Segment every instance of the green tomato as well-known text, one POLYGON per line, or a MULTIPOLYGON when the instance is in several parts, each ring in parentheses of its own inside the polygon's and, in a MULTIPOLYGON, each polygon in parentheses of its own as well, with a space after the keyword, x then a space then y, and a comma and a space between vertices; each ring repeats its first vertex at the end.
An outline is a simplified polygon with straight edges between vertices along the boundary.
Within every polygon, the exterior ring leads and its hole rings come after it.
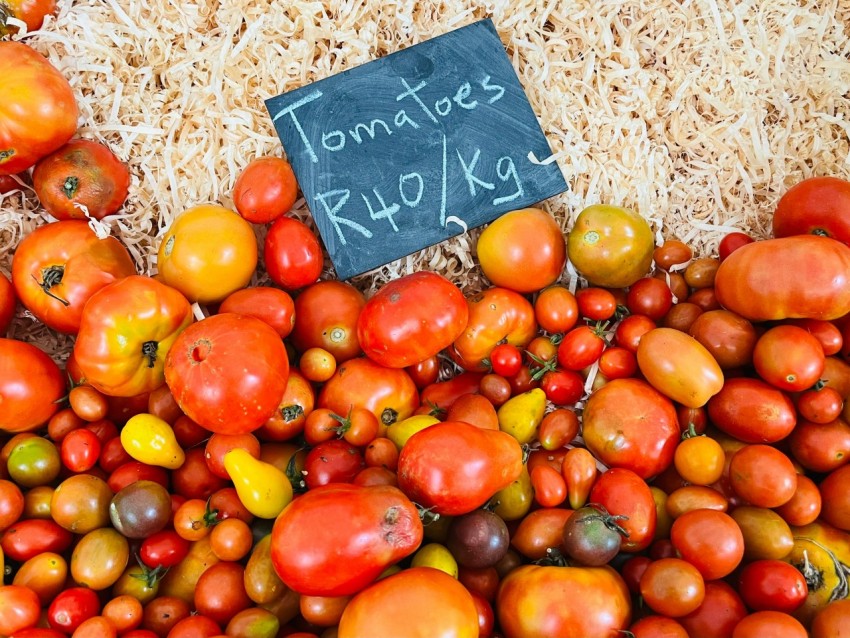
POLYGON ((50 484, 58 476, 61 469, 60 453, 52 441, 38 436, 24 438, 12 449, 7 462, 7 469, 11 478, 20 486, 28 488, 50 484))

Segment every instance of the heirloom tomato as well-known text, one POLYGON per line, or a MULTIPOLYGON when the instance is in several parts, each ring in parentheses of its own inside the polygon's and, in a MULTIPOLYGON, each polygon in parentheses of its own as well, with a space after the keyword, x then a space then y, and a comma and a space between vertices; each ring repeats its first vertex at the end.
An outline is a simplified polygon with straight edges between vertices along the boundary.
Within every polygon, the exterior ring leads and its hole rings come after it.
POLYGON ((194 603, 194 591, 201 574, 212 565, 217 564, 219 560, 212 550, 209 535, 192 542, 188 553, 183 560, 174 567, 170 568, 160 583, 158 595, 178 598, 190 604, 194 603))
POLYGON ((386 367, 401 368, 415 364, 437 354, 452 343, 466 327, 468 316, 467 303, 461 291, 450 281, 439 274, 427 271, 421 271, 400 277, 385 284, 370 298, 360 312, 357 323, 358 340, 365 354, 374 361, 386 367))
POLYGON ((472 597, 468 590, 454 578, 442 571, 429 567, 412 567, 382 579, 357 594, 346 606, 338 627, 338 638, 395 638, 399 635, 448 638, 477 638, 479 634, 478 614, 472 597))
POLYGON ((655 560, 649 564, 641 577, 639 585, 642 599, 654 612, 669 617, 681 617, 696 610, 703 601, 705 593, 704 578, 692 564, 679 558, 671 557, 655 560))
POLYGON ((426 428, 415 434, 406 442, 399 455, 398 474, 400 488, 420 505, 430 508, 442 515, 460 515, 471 511, 486 503, 496 492, 506 487, 518 478, 522 470, 522 448, 515 438, 504 432, 484 429, 462 422, 443 422, 426 428))
POLYGON ((588 498, 588 503, 601 505, 613 516, 626 516, 617 522, 627 533, 621 543, 622 551, 632 553, 646 549, 654 538, 657 522, 657 512, 653 494, 646 482, 633 471, 622 468, 611 468, 600 475, 593 485, 588 498))
POLYGON ((106 145, 91 140, 75 139, 38 161, 33 171, 33 186, 40 203, 48 212, 59 220, 74 219, 85 220, 90 217, 99 220, 118 211, 126 200, 130 182, 130 174, 126 164, 120 161, 106 145))
POLYGON ((177 441, 172 427, 165 421, 153 415, 143 413, 131 417, 122 429, 120 435, 122 445, 126 451, 132 458, 145 464, 163 467, 169 469, 176 469, 183 465, 185 458, 185 453, 177 441))
POLYGON ((372 582, 388 567, 414 552, 423 540, 423 527, 417 509, 404 493, 392 486, 373 486, 365 487, 349 484, 334 484, 314 488, 294 500, 274 522, 271 541, 271 558, 277 573, 286 585, 302 595, 325 596, 346 596, 355 594, 372 582))
POLYGON ((542 289, 556 281, 563 271, 566 261, 566 243, 561 229, 554 217, 545 211, 535 208, 526 208, 505 213, 487 226, 479 236, 476 251, 483 272, 493 285, 510 289, 522 293, 531 293, 542 289))
POLYGON ((581 211, 568 236, 567 246, 569 259, 581 275, 587 279, 592 285, 611 288, 625 288, 649 273, 655 247, 652 229, 644 218, 634 211, 617 206, 598 204, 589 206, 581 211))
POLYGON ((759 379, 740 377, 735 377, 726 380, 722 389, 708 401, 707 408, 710 420, 720 430, 742 441, 749 443, 774 443, 788 436, 796 426, 797 416, 793 402, 787 394, 759 379))
POLYGON ((14 317, 17 301, 17 297, 13 286, 10 280, 4 273, 0 272, 0 337, 5 335, 14 317))
POLYGON ((736 521, 726 513, 708 509, 698 509, 684 513, 672 523, 670 538, 679 555, 697 568, 706 581, 722 578, 732 573, 741 562, 744 555, 744 537, 736 521))
POLYGON ((250 432, 262 426, 277 408, 287 384, 289 367, 286 349, 278 334, 265 322, 250 316, 225 313, 208 317, 192 325, 178 336, 165 360, 165 378, 178 404, 187 416, 211 431, 226 434, 240 434, 250 432))
POLYGON ((737 314, 723 309, 716 309, 701 313, 693 322, 688 329, 688 333, 706 348, 714 358, 722 370, 742 367, 748 365, 752 362, 752 355, 758 338, 756 330, 751 322, 737 314))
POLYGON ((367 358, 350 359, 339 365, 334 375, 323 385, 318 397, 317 407, 329 409, 339 415, 347 415, 352 406, 363 407, 373 412, 383 426, 387 426, 411 416, 419 405, 419 392, 409 375, 404 369, 384 367, 367 358))
POLYGON ((286 474, 275 466, 255 458, 244 449, 235 448, 224 454, 224 465, 233 481, 241 502, 253 516, 270 519, 275 518, 290 502, 293 496, 292 485, 286 474))
POLYGON ((43 552, 21 564, 14 576, 12 584, 28 587, 36 592, 42 605, 46 606, 65 588, 68 571, 68 566, 64 557, 54 552, 43 552))
POLYGON ((212 205, 199 205, 186 210, 175 219, 162 238, 158 253, 157 267, 163 282, 177 289, 191 301, 203 304, 219 302, 236 290, 247 286, 256 269, 258 256, 257 240, 251 225, 236 213, 220 206, 212 205))
POLYGON ((101 289, 91 297, 85 308, 74 348, 75 360, 88 383, 106 395, 128 397, 151 391, 161 386, 165 379, 164 370, 166 356, 179 335, 193 320, 192 310, 186 298, 175 289, 147 276, 134 275, 117 281, 101 289))
POLYGON ((622 578, 611 567, 569 567, 524 565, 513 570, 504 577, 499 588, 495 605, 500 626, 506 638, 535 638, 543 636, 567 636, 571 637, 612 636, 627 628, 631 618, 631 605, 629 592, 622 578))
POLYGON ((262 320, 276 330, 282 339, 287 337, 292 332, 295 321, 295 309, 293 300, 289 294, 282 290, 268 286, 256 286, 238 290, 232 293, 219 305, 218 313, 234 313, 252 316, 262 320))
POLYGON ((94 293, 111 283, 137 273, 135 266, 126 248, 114 237, 99 238, 84 220, 67 220, 42 225, 21 240, 16 250, 12 265, 12 281, 21 303, 41 321, 50 327, 64 333, 74 334, 78 331, 84 306, 94 293))
POLYGON ((3 414, 0 420, 0 432, 27 432, 40 428, 59 410, 61 398, 65 395, 66 387, 62 372, 50 357, 34 345, 13 339, 0 338, 0 403, 3 407, 3 414))
POLYGON ((277 408, 270 418, 255 432, 258 438, 264 441, 287 441, 294 438, 303 432, 306 419, 313 410, 315 405, 315 392, 311 383, 300 372, 297 368, 291 368, 285 389, 277 408))
POLYGON ((365 297, 357 288, 345 282, 334 280, 316 282, 303 290, 295 298, 295 320, 291 338, 297 350, 302 352, 312 347, 322 347, 333 355, 339 364, 355 357, 362 353, 357 334, 357 325, 358 317, 366 301, 365 297))
POLYGON ((449 349, 449 353, 456 363, 467 370, 484 371, 488 368, 484 362, 496 345, 505 342, 523 349, 537 334, 537 325, 533 306, 525 297, 507 288, 491 287, 474 296, 467 298, 468 312, 468 319, 465 327, 449 349))
POLYGON ((324 265, 322 248, 318 239, 306 224, 295 218, 289 217, 280 217, 272 224, 265 237, 263 253, 265 266, 272 281, 286 290, 296 290, 316 282, 321 274, 324 265))
POLYGON ((234 183, 232 196, 237 212, 248 221, 259 224, 268 223, 289 212, 296 200, 298 191, 296 179, 290 164, 286 159, 275 157, 259 157, 251 161, 241 172, 234 183))
POLYGON ((836 319, 850 312, 850 247, 830 238, 813 235, 801 235, 758 241, 741 247, 722 262, 717 272, 714 289, 719 303, 724 307, 752 321, 779 320, 789 318, 836 319))
POLYGON ((65 77, 43 56, 25 43, 16 41, 1 41, 0 46, 0 77, 3 77, 4 98, 0 108, 0 175, 9 175, 19 173, 31 167, 40 159, 58 148, 70 139, 77 129, 78 110, 73 91, 65 77))
POLYGON ((100 591, 112 586, 120 577, 127 566, 130 554, 128 540, 116 530, 110 527, 102 527, 86 533, 75 546, 71 555, 70 564, 70 572, 75 583, 93 590, 100 591))
POLYGON ((625 378, 612 380, 589 396, 583 414, 583 436, 588 449, 607 466, 630 469, 645 479, 655 476, 671 465, 680 434, 676 410, 671 400, 640 379, 625 378))
POLYGON ((247 560, 243 581, 249 598, 257 604, 267 604, 291 592, 276 573, 271 556, 271 548, 272 534, 267 534, 256 542, 247 560))
POLYGON ((769 329, 757 339, 753 355, 753 364, 758 375, 772 385, 788 392, 799 392, 812 387, 819 380, 825 365, 825 357, 823 349, 818 339, 802 328, 791 325, 779 325, 769 329))
POLYGON ((779 199, 772 220, 774 238, 810 234, 830 237, 843 243, 850 244, 850 182, 839 177, 827 176, 815 176, 803 180, 794 185, 779 199))
POLYGON ((40 29, 46 16, 56 12, 56 0, 4 0, 0 5, 0 36, 17 33, 18 27, 7 22, 10 17, 25 22, 28 33, 40 29))

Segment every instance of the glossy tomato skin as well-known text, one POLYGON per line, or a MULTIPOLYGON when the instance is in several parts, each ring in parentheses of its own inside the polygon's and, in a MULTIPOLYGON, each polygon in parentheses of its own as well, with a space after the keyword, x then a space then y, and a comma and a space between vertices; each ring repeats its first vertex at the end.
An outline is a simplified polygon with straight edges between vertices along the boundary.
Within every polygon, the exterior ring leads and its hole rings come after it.
POLYGON ((45 424, 59 409, 59 401, 65 393, 66 386, 62 372, 50 357, 34 345, 13 339, 0 338, 0 402, 3 406, 3 417, 0 423, 0 432, 26 432, 35 430, 45 424))
POLYGON ((292 341, 298 351, 303 352, 312 347, 321 347, 333 354, 338 364, 363 354, 357 336, 357 322, 359 314, 366 302, 365 296, 356 288, 350 284, 335 280, 319 281, 307 287, 299 293, 295 299, 295 322, 291 336, 292 341))
POLYGON ((631 618, 631 604, 628 589, 619 574, 609 567, 565 567, 524 565, 513 570, 503 578, 498 591, 495 605, 499 623, 506 638, 528 638, 540 636, 603 636, 614 635, 627 628, 631 618))
POLYGON ((588 449, 608 467, 621 467, 629 469, 646 479, 659 474, 672 463, 680 433, 675 407, 670 400, 643 380, 632 378, 612 380, 590 395, 585 407, 583 417, 583 435, 588 449))
POLYGON ((16 561, 23 562, 32 558, 44 552, 52 552, 60 554, 69 548, 74 536, 67 530, 61 527, 51 519, 24 519, 9 527, 0 538, 0 545, 6 557, 16 561))
POLYGON ((804 603, 808 594, 808 589, 805 578, 801 572, 785 561, 767 559, 754 561, 744 566, 738 577, 738 588, 746 605, 755 611, 770 610, 791 613, 804 603))
POLYGON ((17 301, 17 297, 13 286, 9 278, 0 271, 0 337, 5 335, 14 317, 17 301))
POLYGON ((77 219, 86 220, 88 216, 99 220, 118 211, 127 197, 130 181, 130 174, 126 165, 117 158, 107 146, 92 140, 74 139, 38 162, 33 171, 33 187, 40 202, 49 213, 58 219, 77 219))
POLYGON ((21 240, 16 250, 12 265, 12 280, 16 293, 22 304, 40 320, 52 328, 64 333, 73 334, 78 331, 84 306, 94 293, 113 282, 136 273, 135 266, 126 248, 115 237, 99 238, 84 220, 69 220, 42 225, 21 240))
POLYGON ((50 627, 71 633, 83 622, 99 613, 101 605, 96 592, 85 587, 72 587, 59 594, 48 607, 47 618, 50 627))
POLYGON ((476 251, 482 270, 493 285, 507 288, 522 293, 531 293, 542 289, 556 281, 563 271, 566 261, 566 243, 561 229, 554 217, 545 211, 535 208, 528 208, 505 213, 487 226, 479 236, 476 251))
POLYGON ((653 540, 657 524, 657 512, 652 493, 645 481, 629 469, 611 468, 599 476, 590 491, 589 502, 603 505, 610 514, 629 517, 619 522, 629 534, 627 538, 622 538, 621 551, 632 553, 646 549, 653 540))
POLYGON ((86 305, 74 349, 75 360, 88 383, 103 393, 112 396, 130 397, 154 390, 163 384, 165 359, 177 337, 193 320, 192 310, 186 298, 175 289, 147 276, 133 275, 112 283, 95 293, 86 305))
POLYGON ((753 242, 741 247, 724 260, 717 271, 714 289, 718 300, 722 306, 752 321, 780 320, 789 318, 836 319, 850 312, 850 248, 838 241, 814 235, 800 235, 753 242), (815 261, 811 255, 819 255, 815 261))
POLYGON ((400 277, 384 285, 366 303, 359 315, 357 323, 358 340, 365 354, 374 361, 384 366, 395 368, 411 366, 437 354, 452 343, 465 328, 468 318, 468 308, 463 294, 451 281, 434 272, 421 271, 400 277))
POLYGON ((223 434, 243 434, 258 429, 275 411, 285 390, 289 372, 289 364, 285 347, 274 329, 262 321, 250 316, 226 313, 208 317, 186 329, 175 341, 166 358, 165 367, 165 378, 178 404, 189 417, 211 431, 223 434))
POLYGON ((25 43, 14 41, 2 41, 0 45, 0 75, 4 78, 5 96, 0 109, 0 175, 10 175, 22 172, 32 166, 40 159, 58 148, 70 139, 77 129, 78 110, 73 91, 65 77, 43 56, 25 43))
POLYGON ((352 483, 355 477, 365 466, 365 461, 359 449, 343 439, 332 439, 318 444, 308 453, 304 463, 305 481, 309 490, 332 483, 352 483))
POLYGON ((498 491, 506 487, 518 478, 522 470, 522 450, 516 438, 502 431, 485 430, 463 422, 442 422, 421 430, 408 439, 401 450, 398 467, 399 487, 411 498, 424 507, 429 507, 441 515, 458 515, 470 512, 483 504, 498 491))
POLYGON ((850 245, 850 182, 839 177, 827 176, 817 176, 805 179, 792 186, 779 200, 772 219, 774 237, 810 234, 826 236, 850 245))
POLYGON ((442 638, 477 638, 479 634, 478 615, 475 604, 467 589, 454 578, 439 570, 429 567, 413 567, 382 579, 359 593, 345 608, 338 629, 338 638, 357 638, 363 636, 374 638, 395 638, 403 633, 412 636, 438 636, 442 638))
POLYGON ((280 217, 271 226, 266 236, 264 246, 264 262, 270 278, 278 285, 287 290, 297 290, 317 281, 323 269, 323 253, 318 239, 308 226, 299 220, 291 217, 280 217))
POLYGON ((796 425, 797 417, 793 402, 786 393, 758 379, 741 377, 727 379, 722 389, 708 401, 707 408, 710 420, 718 428, 727 434, 747 443, 774 443, 788 436, 796 425))
POLYGON ((385 568, 407 556, 417 549, 423 539, 423 528, 416 507, 399 489, 391 486, 377 486, 363 487, 351 484, 334 484, 314 488, 294 500, 275 521, 271 541, 271 558, 276 572, 287 586, 303 595, 326 596, 346 596, 355 594, 374 581, 385 568))
POLYGON ((275 157, 260 157, 251 161, 239 175, 234 184, 232 196, 237 212, 248 221, 259 224, 268 223, 289 212, 296 200, 298 190, 295 175, 287 159, 275 157))
POLYGON ((276 330, 282 339, 290 335, 295 323, 295 308, 293 299, 289 294, 282 290, 268 286, 257 286, 238 290, 230 294, 219 306, 218 313, 233 313, 253 316, 264 321, 276 330))
POLYGON ((13 585, 0 585, 0 631, 4 635, 10 635, 35 626, 39 619, 40 603, 37 594, 28 587, 13 585))

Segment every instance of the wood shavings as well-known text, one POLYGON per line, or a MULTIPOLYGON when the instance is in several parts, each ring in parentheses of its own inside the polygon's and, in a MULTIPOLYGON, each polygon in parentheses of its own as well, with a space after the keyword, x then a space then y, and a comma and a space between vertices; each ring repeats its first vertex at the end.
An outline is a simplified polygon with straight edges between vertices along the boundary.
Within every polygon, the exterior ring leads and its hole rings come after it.
MULTIPOLYGON (((584 205, 600 202, 636 208, 652 223, 658 237, 676 237, 692 245, 697 255, 715 254, 718 240, 732 229, 767 237, 774 203, 789 186, 810 175, 850 175, 850 1, 836 0, 802 4, 792 0, 614 0, 607 2, 540 0, 297 0, 202 0, 196 3, 161 0, 60 0, 58 13, 40 31, 18 36, 49 58, 72 83, 81 110, 79 135, 104 142, 129 166, 133 177, 126 206, 103 223, 128 246, 141 271, 154 272, 159 237, 182 210, 207 201, 232 206, 230 191, 240 170, 256 156, 284 154, 263 104, 265 99, 487 17, 492 17, 571 189, 543 204, 567 232, 584 205)), ((445 273, 467 293, 487 285, 473 258, 479 228, 352 280, 368 295, 390 279, 425 268, 445 273)), ((8 274, 14 247, 22 236, 47 219, 30 188, 0 196, 0 270, 8 274)), ((36 342, 62 359, 71 343, 20 315, 10 333, 36 342)), ((302 199, 291 214, 315 227, 302 199)), ((574 288, 580 279, 569 267, 561 279, 574 288)), ((334 276, 329 263, 324 276, 334 276)))

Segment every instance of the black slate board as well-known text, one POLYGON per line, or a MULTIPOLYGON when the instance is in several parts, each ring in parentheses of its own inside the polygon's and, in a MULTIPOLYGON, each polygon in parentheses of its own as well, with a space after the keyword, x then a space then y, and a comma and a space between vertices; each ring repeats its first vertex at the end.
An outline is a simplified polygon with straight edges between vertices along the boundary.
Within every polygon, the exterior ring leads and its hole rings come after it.
POLYGON ((532 205, 566 190, 566 183, 556 163, 540 164, 529 159, 529 153, 542 160, 552 153, 491 20, 486 19, 328 78, 266 100, 266 105, 340 280, 347 279, 488 222, 508 211, 532 205))

